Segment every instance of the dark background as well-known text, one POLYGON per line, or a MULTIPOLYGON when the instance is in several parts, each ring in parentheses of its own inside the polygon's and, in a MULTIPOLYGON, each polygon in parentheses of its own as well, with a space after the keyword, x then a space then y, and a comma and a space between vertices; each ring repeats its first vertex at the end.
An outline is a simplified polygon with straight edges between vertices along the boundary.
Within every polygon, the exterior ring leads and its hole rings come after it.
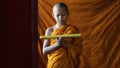
POLYGON ((1 58, 0 62, 1 62, 0 68, 31 68, 35 65, 32 64, 34 63, 33 60, 33 56, 32 51, 33 47, 31 42, 32 42, 33 38, 32 40, 32 33, 31 18, 32 18, 31 15, 32 15, 31 12, 31 0, 3 0, 1 1, 2 5, 1 11, 2 15, 1 13, 2 18, 1 21, 2 21, 1 25, 2 29, 0 32, 1 38, 1 43, 2 45, 1 50, 2 50, 0 54, 1 54, 1 58))

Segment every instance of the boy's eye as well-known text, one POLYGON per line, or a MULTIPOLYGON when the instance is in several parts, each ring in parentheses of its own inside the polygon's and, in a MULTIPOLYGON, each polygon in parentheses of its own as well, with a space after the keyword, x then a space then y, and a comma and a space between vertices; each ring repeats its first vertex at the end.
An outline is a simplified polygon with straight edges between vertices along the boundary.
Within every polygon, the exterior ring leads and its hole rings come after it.
POLYGON ((61 16, 65 16, 67 14, 58 14, 56 15, 57 17, 61 16))
POLYGON ((65 14, 61 15, 64 16, 65 16, 65 14))
POLYGON ((56 15, 58 18, 59 15, 60 14, 56 15))

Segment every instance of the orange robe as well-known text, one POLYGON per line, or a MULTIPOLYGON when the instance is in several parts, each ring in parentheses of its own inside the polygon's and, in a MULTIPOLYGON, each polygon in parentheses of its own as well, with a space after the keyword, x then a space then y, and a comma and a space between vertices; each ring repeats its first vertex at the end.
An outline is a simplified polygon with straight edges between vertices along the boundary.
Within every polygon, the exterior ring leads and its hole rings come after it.
MULTIPOLYGON (((77 68, 79 62, 78 55, 79 54, 80 54, 80 50, 79 52, 80 49, 79 47, 81 46, 75 47, 77 46, 72 44, 76 42, 75 39, 73 42, 73 38, 65 38, 67 45, 67 47, 65 47, 67 48, 61 47, 57 50, 56 50, 53 52, 49 54, 48 55, 48 59, 47 68, 77 68), (77 54, 78 51, 79 53, 77 54)), ((58 35, 67 34, 71 34, 76 33, 76 29, 72 26, 66 25, 67 26, 62 26, 58 29, 52 32, 51 35, 58 35)), ((56 41, 56 39, 51 39, 50 41, 50 45, 54 44, 56 41)), ((79 39, 78 42, 80 42, 79 39)))

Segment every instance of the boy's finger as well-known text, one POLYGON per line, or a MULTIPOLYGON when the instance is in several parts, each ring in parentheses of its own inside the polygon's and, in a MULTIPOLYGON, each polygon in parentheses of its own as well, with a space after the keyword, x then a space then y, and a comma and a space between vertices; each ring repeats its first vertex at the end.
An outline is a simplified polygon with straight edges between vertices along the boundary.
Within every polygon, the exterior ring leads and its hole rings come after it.
POLYGON ((59 37, 59 40, 62 40, 62 37, 59 37))

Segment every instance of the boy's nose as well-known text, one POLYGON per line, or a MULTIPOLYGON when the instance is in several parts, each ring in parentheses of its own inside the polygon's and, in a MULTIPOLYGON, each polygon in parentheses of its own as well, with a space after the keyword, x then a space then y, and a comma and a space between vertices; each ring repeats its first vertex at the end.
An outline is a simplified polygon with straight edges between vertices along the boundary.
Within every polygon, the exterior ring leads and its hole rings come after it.
POLYGON ((63 18, 61 14, 59 17, 59 19, 62 19, 63 18))

